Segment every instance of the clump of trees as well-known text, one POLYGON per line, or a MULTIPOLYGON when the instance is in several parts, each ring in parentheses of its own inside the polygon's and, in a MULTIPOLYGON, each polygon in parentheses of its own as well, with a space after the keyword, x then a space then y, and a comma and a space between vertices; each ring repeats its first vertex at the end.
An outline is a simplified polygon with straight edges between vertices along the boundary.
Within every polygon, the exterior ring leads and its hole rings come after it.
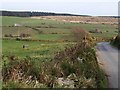
MULTIPOLYGON (((26 11, 28 12, 24 12, 18 11, 20 12, 14 11, 0 11, 0 16, 11 16, 24 17, 38 16, 80 16, 80 15, 66 14, 61 14, 48 12, 30 12, 26 11)), ((83 16, 84 16, 84 15, 83 14, 83 16)))

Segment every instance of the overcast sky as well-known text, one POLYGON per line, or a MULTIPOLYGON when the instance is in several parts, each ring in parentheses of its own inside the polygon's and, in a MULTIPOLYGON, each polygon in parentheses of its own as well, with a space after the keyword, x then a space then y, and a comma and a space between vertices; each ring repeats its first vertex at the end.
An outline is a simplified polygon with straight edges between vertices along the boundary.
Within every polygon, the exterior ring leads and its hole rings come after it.
POLYGON ((84 15, 101 16, 114 16, 112 15, 117 16, 118 14, 118 1, 120 0, 2 0, 1 6, 1 10, 12 10, 19 11, 17 10, 22 11, 38 11, 49 12, 66 13, 77 14, 84 15))

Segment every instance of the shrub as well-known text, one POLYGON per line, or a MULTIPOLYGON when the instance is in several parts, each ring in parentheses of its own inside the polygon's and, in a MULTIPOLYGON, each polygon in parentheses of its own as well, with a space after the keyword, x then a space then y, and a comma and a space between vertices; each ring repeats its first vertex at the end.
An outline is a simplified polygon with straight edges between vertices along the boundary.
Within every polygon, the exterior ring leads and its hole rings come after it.
POLYGON ((25 87, 30 85, 30 87, 41 87, 40 83, 41 84, 44 84, 41 86, 49 87, 54 88, 52 87, 57 87, 57 82, 56 82, 59 77, 66 78, 68 78, 69 75, 74 74, 75 74, 77 80, 74 81, 76 84, 77 82, 76 86, 77 88, 84 87, 90 88, 93 87, 102 87, 104 83, 106 83, 104 76, 101 72, 99 68, 95 53, 95 50, 91 48, 91 45, 89 45, 84 42, 85 43, 78 43, 72 46, 64 48, 66 49, 56 54, 54 59, 51 61, 43 62, 38 59, 27 57, 23 59, 18 58, 14 56, 10 56, 8 57, 4 56, 3 59, 3 66, 2 70, 3 78, 4 85, 8 86, 10 85, 13 87, 20 87, 15 84, 19 83, 19 85, 23 84, 24 88, 25 87), (82 61, 77 60, 77 59, 79 56, 81 60, 82 58, 82 61), (15 81, 11 84, 9 84, 10 81, 15 81), (18 83, 15 83, 16 82, 18 83))
POLYGON ((13 35, 11 34, 5 34, 4 37, 13 37, 13 35))
POLYGON ((120 49, 120 34, 118 34, 114 40, 112 42, 113 45, 119 48, 117 49, 120 49))
POLYGON ((22 39, 20 38, 16 38, 17 41, 20 41, 22 39))
POLYGON ((75 73, 75 70, 73 66, 70 62, 65 61, 61 63, 61 66, 65 76, 67 76, 71 74, 71 73, 75 73))

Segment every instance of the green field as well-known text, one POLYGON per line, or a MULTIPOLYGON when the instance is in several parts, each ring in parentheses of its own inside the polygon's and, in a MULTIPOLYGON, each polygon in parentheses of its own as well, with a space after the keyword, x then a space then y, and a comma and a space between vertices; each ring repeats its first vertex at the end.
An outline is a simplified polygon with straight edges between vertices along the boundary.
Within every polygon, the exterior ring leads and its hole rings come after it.
MULTIPOLYGON (((44 87, 54 87, 49 85, 55 84, 54 80, 57 80, 61 75, 65 78, 72 74, 73 75, 75 74, 79 82, 76 87, 88 87, 90 86, 95 88, 96 86, 101 88, 102 87, 107 87, 107 86, 104 75, 99 69, 95 53, 95 50, 91 47, 87 46, 87 50, 85 45, 76 42, 75 37, 73 34, 74 29, 77 27, 82 28, 87 31, 91 31, 96 29, 97 28, 103 32, 104 33, 97 33, 91 34, 92 36, 97 37, 103 37, 110 38, 114 37, 117 33, 116 34, 117 29, 113 26, 109 25, 93 24, 89 24, 75 23, 65 22, 53 20, 41 19, 36 19, 16 17, 9 17, 6 16, 2 17, 2 35, 3 39, 2 42, 3 66, 3 70, 7 71, 3 74, 7 81, 3 83, 3 87, 11 87, 15 88, 22 87, 30 88, 37 87, 37 88, 44 87), (15 77, 19 76, 19 71, 21 71, 22 70, 24 72, 22 77, 22 81, 20 82, 17 77, 15 80, 19 81, 15 81, 14 82, 14 78, 10 78, 15 76, 14 72, 18 71, 15 77), (21 33, 22 34, 29 34, 31 38, 24 38, 26 39, 20 38, 21 33), (78 58, 78 56, 82 57, 84 59, 85 63, 80 62, 75 58, 78 58), (30 84, 26 84, 27 80, 31 75, 33 78, 33 81, 31 78, 30 84), (39 82, 38 86, 34 86, 37 78, 39 82), (20 26, 14 26, 16 23, 22 25, 20 26), (23 45, 27 45, 27 48, 23 48, 23 45), (95 80, 96 75, 98 78, 98 80, 95 80), (57 55, 56 59, 53 58, 57 55), (8 75, 12 75, 11 77, 8 75), (13 73, 14 75, 11 74, 13 73)), ((91 41, 90 45, 93 42, 91 41)))
POLYGON ((71 44, 75 44, 73 43, 63 43, 51 42, 53 43, 47 42, 38 42, 28 41, 24 41, 8 40, 3 40, 3 54, 6 55, 10 56, 14 55, 20 57, 31 56, 29 57, 44 58, 51 59, 52 56, 52 59, 55 54, 55 52, 59 51, 64 50, 64 47, 71 44), (25 44, 29 46, 27 49, 23 49, 22 46, 25 45, 25 44))
POLYGON ((118 31, 117 30, 114 26, 110 25, 94 24, 88 24, 74 23, 58 21, 53 20, 37 19, 26 18, 16 17, 10 17, 6 16, 2 17, 2 35, 4 39, 6 34, 18 35, 22 33, 29 34, 31 35, 31 38, 29 39, 36 40, 46 40, 50 42, 29 42, 25 41, 7 40, 3 40, 3 54, 7 55, 11 54, 19 56, 38 56, 41 54, 47 57, 50 56, 48 57, 52 56, 54 54, 50 55, 51 52, 52 53, 56 52, 55 51, 59 50, 63 50, 64 46, 64 43, 62 42, 58 44, 56 44, 59 40, 60 41, 68 40, 72 42, 74 40, 72 36, 72 30, 74 30, 74 27, 81 27, 87 31, 91 31, 96 29, 97 28, 103 32, 104 33, 98 33, 90 34, 96 37, 107 37, 107 38, 116 36, 118 34, 114 31, 118 31), (25 44, 29 45, 29 50, 24 50, 22 49, 22 45, 23 45, 25 44), (19 24, 23 25, 21 26, 15 27, 14 25, 15 23, 19 24), (50 41, 57 41, 55 42, 54 43, 50 41), (41 44, 46 44, 42 46, 41 45, 41 44), (29 27, 24 27, 26 26, 31 26, 29 27), (37 49, 37 50, 35 49, 36 47, 37 49), (50 54, 48 55, 47 55, 45 54, 50 54), (38 32, 40 31, 41 33, 38 32), (36 29, 38 30, 35 30, 36 29), (109 32, 106 32, 107 31, 109 32), (46 48, 48 49, 45 49, 46 48))
POLYGON ((34 34, 38 33, 37 32, 31 28, 24 27, 24 26, 28 26, 33 27, 41 31, 43 32, 41 33, 46 33, 53 34, 51 33, 63 34, 67 34, 71 33, 71 29, 72 31, 74 27, 78 26, 83 28, 88 31, 91 31, 96 29, 96 28, 103 32, 103 34, 96 34, 96 33, 93 35, 101 37, 105 37, 105 35, 107 35, 106 37, 109 36, 107 37, 112 37, 118 33, 114 32, 118 30, 112 25, 94 24, 87 24, 75 23, 65 22, 52 20, 36 19, 27 18, 13 17, 9 17, 5 16, 7 17, 2 17, 2 22, 3 20, 2 24, 3 28, 3 35, 7 33, 19 34, 17 33, 19 29, 19 32, 27 33, 25 32, 32 34, 30 33, 34 34), (23 25, 20 27, 15 27, 14 26, 15 23, 23 25), (13 26, 13 27, 9 27, 12 26, 13 26), (107 33, 105 32, 108 31, 107 33))

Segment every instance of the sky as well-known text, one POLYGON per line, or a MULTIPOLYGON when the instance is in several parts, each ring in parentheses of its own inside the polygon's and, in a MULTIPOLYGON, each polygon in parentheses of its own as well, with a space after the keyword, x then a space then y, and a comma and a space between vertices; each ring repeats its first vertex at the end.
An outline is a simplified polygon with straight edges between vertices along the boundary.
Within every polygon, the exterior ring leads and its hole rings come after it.
POLYGON ((83 15, 100 16, 118 16, 118 4, 119 0, 2 0, 0 7, 1 5, 0 10, 4 10, 21 11, 36 11, 47 12, 64 13, 76 14, 83 15))

